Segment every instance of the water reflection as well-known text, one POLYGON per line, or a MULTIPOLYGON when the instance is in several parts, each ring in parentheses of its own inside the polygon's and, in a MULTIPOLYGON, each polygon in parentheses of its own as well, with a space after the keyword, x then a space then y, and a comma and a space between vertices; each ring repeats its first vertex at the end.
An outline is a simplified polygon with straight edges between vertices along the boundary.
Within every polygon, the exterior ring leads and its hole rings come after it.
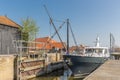
POLYGON ((63 70, 58 70, 53 72, 49 74, 47 74, 43 76, 38 77, 31 79, 28 80, 83 80, 81 79, 76 79, 73 77, 71 77, 72 71, 69 69, 66 70, 62 69, 63 70))

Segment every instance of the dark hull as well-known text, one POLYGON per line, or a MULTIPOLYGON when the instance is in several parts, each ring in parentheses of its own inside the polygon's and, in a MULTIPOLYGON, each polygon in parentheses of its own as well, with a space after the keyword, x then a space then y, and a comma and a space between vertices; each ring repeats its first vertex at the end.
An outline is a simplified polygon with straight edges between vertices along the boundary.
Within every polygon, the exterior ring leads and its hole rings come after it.
POLYGON ((83 56, 85 57, 81 56, 69 55, 65 55, 63 56, 65 61, 66 59, 68 62, 67 63, 71 70, 74 76, 75 75, 77 74, 86 75, 92 72, 96 69, 108 59, 109 58, 101 57, 87 57, 83 56))

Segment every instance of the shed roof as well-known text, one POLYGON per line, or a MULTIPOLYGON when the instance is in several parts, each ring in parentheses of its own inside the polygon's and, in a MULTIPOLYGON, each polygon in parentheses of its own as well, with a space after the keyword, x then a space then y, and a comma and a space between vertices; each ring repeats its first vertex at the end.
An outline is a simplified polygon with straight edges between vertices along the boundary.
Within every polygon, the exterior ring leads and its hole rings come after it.
POLYGON ((12 20, 10 19, 6 16, 0 16, 0 24, 5 25, 7 25, 12 27, 19 28, 21 26, 19 25, 12 20))

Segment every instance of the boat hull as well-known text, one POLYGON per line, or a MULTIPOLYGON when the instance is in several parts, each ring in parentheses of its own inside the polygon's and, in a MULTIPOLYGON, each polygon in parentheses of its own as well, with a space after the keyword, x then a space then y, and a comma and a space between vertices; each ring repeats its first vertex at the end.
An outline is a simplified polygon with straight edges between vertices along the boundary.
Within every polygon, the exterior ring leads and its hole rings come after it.
POLYGON ((74 76, 75 75, 77 74, 86 75, 92 72, 96 69, 108 59, 109 58, 103 57, 88 57, 84 56, 70 55, 64 55, 63 57, 66 62, 67 59, 67 63, 71 70, 74 76))

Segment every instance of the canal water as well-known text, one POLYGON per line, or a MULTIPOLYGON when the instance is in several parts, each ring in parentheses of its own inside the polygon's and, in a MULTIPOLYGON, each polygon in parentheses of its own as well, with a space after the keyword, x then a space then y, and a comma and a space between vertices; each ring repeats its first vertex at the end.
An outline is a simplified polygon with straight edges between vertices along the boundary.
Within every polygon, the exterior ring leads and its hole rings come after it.
POLYGON ((71 76, 72 72, 70 69, 65 70, 61 69, 62 70, 57 70, 49 74, 47 74, 43 76, 38 77, 30 79, 28 80, 84 80, 81 78, 76 78, 71 76))

